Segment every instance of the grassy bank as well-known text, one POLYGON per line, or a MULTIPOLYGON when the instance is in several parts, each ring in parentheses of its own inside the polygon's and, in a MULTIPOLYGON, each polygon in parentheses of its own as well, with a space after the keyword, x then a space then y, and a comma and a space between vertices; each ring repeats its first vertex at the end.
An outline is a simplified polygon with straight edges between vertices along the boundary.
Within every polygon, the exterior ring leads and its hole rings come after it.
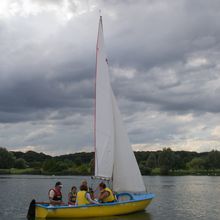
POLYGON ((0 169, 0 174, 41 174, 41 171, 37 169, 32 168, 28 168, 22 169, 10 168, 12 169, 0 169))
POLYGON ((35 175, 75 175, 73 176, 82 175, 91 175, 87 173, 83 173, 77 172, 75 171, 70 169, 66 170, 53 172, 45 171, 41 169, 30 168, 20 169, 13 168, 9 169, 0 169, 0 175, 7 175, 5 174, 18 175, 26 174, 35 175))

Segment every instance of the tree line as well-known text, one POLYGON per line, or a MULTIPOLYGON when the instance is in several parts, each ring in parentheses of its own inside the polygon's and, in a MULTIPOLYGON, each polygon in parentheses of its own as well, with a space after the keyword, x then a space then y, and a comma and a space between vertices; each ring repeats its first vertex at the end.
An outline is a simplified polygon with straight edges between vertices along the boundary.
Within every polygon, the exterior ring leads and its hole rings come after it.
MULTIPOLYGON (((94 175, 94 152, 84 152, 52 157, 43 153, 38 153, 33 151, 23 152, 18 152, 8 151, 6 148, 0 147, 0 174, 11 173, 40 174, 73 175, 94 175)), ((220 175, 220 152, 216 150, 201 153, 185 151, 174 151, 170 148, 165 148, 159 151, 150 151, 134 152, 142 175, 185 175, 189 174, 198 175, 220 175)))

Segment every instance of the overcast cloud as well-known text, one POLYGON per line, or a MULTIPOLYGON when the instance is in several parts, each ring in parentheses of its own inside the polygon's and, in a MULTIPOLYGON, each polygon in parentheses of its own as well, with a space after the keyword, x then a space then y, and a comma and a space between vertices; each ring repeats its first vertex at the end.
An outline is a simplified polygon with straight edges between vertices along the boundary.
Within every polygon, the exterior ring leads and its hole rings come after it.
POLYGON ((2 0, 0 5, 0 145, 10 150, 33 150, 55 155, 84 151, 93 151, 93 145, 94 79, 95 75, 95 50, 100 8, 103 17, 105 41, 109 61, 112 84, 134 150, 157 150, 166 147, 170 147, 174 150, 182 150, 209 151, 213 149, 220 149, 220 15, 220 2, 216 0, 211 1, 199 0, 190 1, 184 0, 177 1, 173 0, 113 1, 40 0, 2 0))

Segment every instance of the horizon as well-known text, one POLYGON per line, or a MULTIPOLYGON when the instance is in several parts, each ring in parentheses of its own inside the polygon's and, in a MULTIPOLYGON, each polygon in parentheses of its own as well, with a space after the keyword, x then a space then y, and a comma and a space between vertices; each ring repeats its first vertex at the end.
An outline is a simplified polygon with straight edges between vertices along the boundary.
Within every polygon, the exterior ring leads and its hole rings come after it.
MULTIPOLYGON (((45 155, 54 157, 67 155, 81 153, 95 153, 95 151, 83 151, 73 152, 57 155, 53 155, 53 154, 51 155, 43 152, 39 152, 31 150, 28 150, 24 152, 25 151, 13 150, 9 150, 10 152, 20 152, 25 153, 30 152, 34 152, 39 154, 42 153, 45 155)), ((187 152, 194 153, 192 152, 200 154, 204 153, 208 153, 214 151, 219 151, 214 149, 213 149, 209 151, 200 152, 194 151, 178 150, 174 150, 170 148, 172 151, 173 152, 183 152, 181 151, 187 152)), ((139 152, 159 152, 164 150, 162 149, 158 150, 153 150, 133 151, 134 153, 139 152)), ((7 148, 6 149, 8 150, 7 148)))
POLYGON ((96 45, 98 28, 99 12, 101 7, 104 29, 105 45, 108 56, 112 86, 134 151, 149 151, 161 149, 168 146, 175 151, 209 152, 213 149, 220 150, 220 102, 216 101, 220 99, 220 31, 218 23, 220 6, 220 2, 216 1, 211 2, 201 1, 190 2, 186 0, 176 1, 154 0, 156 1, 120 2, 102 1, 98 0, 84 1, 75 0, 43 1, 8 0, 0 3, 0 12, 1 38, 0 52, 5 55, 0 58, 0 144, 10 150, 26 151, 31 150, 53 155, 69 154, 68 152, 88 151, 92 149, 93 141, 94 86, 95 73, 96 45))

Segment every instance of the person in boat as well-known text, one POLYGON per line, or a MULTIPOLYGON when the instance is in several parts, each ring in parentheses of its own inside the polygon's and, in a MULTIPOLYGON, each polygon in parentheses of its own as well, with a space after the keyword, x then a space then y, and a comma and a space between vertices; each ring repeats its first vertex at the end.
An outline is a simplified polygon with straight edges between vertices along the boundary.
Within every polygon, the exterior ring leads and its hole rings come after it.
POLYGON ((93 190, 90 186, 88 190, 88 191, 92 200, 96 199, 95 198, 95 195, 93 190))
POLYGON ((89 192, 88 191, 88 187, 86 185, 82 185, 80 186, 80 190, 77 194, 76 204, 79 205, 97 204, 99 204, 98 202, 92 199, 89 192))
POLYGON ((81 185, 79 186, 84 185, 88 187, 88 184, 86 179, 84 179, 81 181, 81 185))
POLYGON ((68 195, 68 204, 71 205, 75 205, 77 196, 77 187, 75 186, 74 185, 71 189, 71 190, 68 195))
POLYGON ((92 187, 88 187, 88 186, 88 184, 87 180, 83 179, 81 182, 81 185, 83 185, 87 186, 88 188, 88 190, 88 191, 90 194, 92 200, 94 200, 95 199, 94 192, 92 188, 92 187))
POLYGON ((55 187, 49 190, 48 197, 49 195, 49 200, 51 205, 60 205, 64 204, 62 200, 62 194, 61 190, 63 186, 61 182, 59 180, 57 183, 56 181, 55 187))
POLYGON ((111 189, 105 186, 107 185, 103 182, 102 181, 99 185, 100 195, 99 193, 98 201, 103 202, 101 203, 111 202, 115 202, 115 198, 111 189))

